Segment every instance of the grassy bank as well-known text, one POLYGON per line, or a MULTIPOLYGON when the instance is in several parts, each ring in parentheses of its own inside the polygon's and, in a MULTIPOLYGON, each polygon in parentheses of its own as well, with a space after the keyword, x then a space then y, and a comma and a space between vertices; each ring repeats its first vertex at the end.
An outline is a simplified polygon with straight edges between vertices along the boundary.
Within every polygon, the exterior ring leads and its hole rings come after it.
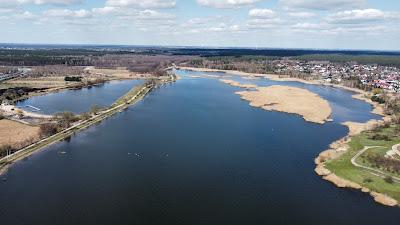
MULTIPOLYGON (((400 143, 400 137, 394 125, 386 128, 377 129, 370 131, 366 131, 358 135, 352 137, 351 141, 348 143, 349 149, 339 157, 325 163, 326 168, 338 176, 345 179, 356 183, 373 191, 387 195, 400 202, 400 183, 392 178, 400 177, 398 173, 389 168, 384 164, 378 164, 370 158, 378 157, 385 161, 384 156, 387 151, 391 149, 393 145, 400 143), (352 163, 352 158, 355 163, 361 166, 370 168, 372 169, 360 168, 352 163), (367 147, 368 149, 357 157, 357 154, 367 147)), ((400 161, 396 162, 400 164, 400 161)))

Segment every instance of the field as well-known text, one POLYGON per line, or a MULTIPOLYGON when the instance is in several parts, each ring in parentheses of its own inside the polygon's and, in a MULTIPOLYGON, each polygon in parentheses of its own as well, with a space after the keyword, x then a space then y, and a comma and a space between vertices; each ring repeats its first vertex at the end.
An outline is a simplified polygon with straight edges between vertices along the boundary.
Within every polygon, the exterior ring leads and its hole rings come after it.
POLYGON ((28 78, 20 78, 7 81, 2 83, 1 85, 4 89, 4 87, 8 88, 19 87, 40 88, 54 88, 66 86, 68 85, 68 82, 64 81, 64 77, 40 77, 36 78, 30 77, 26 77, 28 78))
POLYGON ((399 201, 400 201, 400 183, 393 179, 393 177, 400 177, 400 174, 396 173, 382 165, 377 165, 369 160, 369 156, 384 156, 388 150, 390 150, 393 145, 400 143, 400 136, 396 135, 396 127, 390 127, 372 131, 367 131, 353 137, 349 144, 349 150, 338 158, 327 162, 325 166, 328 169, 338 176, 354 182, 373 191, 385 194, 399 201), (364 148, 370 146, 377 146, 369 148, 354 160, 357 164, 381 171, 386 176, 377 176, 378 173, 364 168, 357 167, 351 163, 351 159, 364 148), (383 138, 379 140, 375 139, 376 135, 383 138))
POLYGON ((39 127, 32 126, 13 121, 5 119, 1 119, 3 120, 0 120, 0 146, 10 146, 13 148, 17 148, 25 145, 33 140, 37 140, 39 137, 39 127))

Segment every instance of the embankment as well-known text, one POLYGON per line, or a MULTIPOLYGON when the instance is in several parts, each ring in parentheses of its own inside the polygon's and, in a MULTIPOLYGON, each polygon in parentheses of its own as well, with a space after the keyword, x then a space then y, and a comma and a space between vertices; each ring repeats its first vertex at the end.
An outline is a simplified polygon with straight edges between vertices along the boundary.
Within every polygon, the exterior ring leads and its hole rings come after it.
POLYGON ((123 110, 136 103, 142 99, 154 88, 158 85, 168 82, 174 81, 172 78, 168 79, 157 82, 152 82, 144 84, 138 87, 135 87, 120 99, 108 109, 100 112, 88 119, 83 121, 81 121, 71 127, 51 136, 41 140, 18 151, 4 158, 0 159, 0 175, 4 174, 7 170, 12 164, 33 154, 41 150, 46 147, 55 143, 63 140, 80 131, 100 122, 109 117, 123 110))

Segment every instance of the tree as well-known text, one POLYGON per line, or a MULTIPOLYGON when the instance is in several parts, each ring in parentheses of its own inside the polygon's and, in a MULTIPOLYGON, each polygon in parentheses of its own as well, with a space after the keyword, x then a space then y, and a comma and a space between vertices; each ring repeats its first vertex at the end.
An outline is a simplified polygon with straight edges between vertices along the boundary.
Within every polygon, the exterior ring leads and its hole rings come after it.
POLYGON ((59 130, 59 125, 54 123, 48 123, 44 124, 41 124, 40 127, 40 135, 43 137, 47 137, 57 133, 59 130))
POLYGON ((101 111, 101 107, 96 105, 92 105, 90 109, 90 113, 94 115, 98 115, 96 114, 101 111))
POLYGON ((81 117, 82 120, 87 120, 91 118, 91 114, 87 112, 83 112, 85 113, 82 113, 80 117, 81 117))
POLYGON ((63 112, 57 113, 54 115, 55 118, 58 122, 61 127, 66 128, 70 126, 71 124, 72 123, 78 121, 79 118, 78 118, 74 113, 66 111, 67 112, 63 112))
POLYGON ((5 156, 12 154, 13 148, 9 145, 4 145, 0 146, 0 156, 4 157, 5 156))

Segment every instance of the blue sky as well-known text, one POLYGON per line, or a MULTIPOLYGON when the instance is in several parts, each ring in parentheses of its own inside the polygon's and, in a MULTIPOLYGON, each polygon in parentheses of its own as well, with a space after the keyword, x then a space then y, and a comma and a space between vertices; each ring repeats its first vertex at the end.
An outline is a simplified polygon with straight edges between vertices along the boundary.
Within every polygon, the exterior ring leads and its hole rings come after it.
POLYGON ((93 44, 167 45, 172 46, 199 46, 297 48, 352 49, 400 50, 400 1, 396 0, 0 0, 0 42, 5 43, 93 44))

